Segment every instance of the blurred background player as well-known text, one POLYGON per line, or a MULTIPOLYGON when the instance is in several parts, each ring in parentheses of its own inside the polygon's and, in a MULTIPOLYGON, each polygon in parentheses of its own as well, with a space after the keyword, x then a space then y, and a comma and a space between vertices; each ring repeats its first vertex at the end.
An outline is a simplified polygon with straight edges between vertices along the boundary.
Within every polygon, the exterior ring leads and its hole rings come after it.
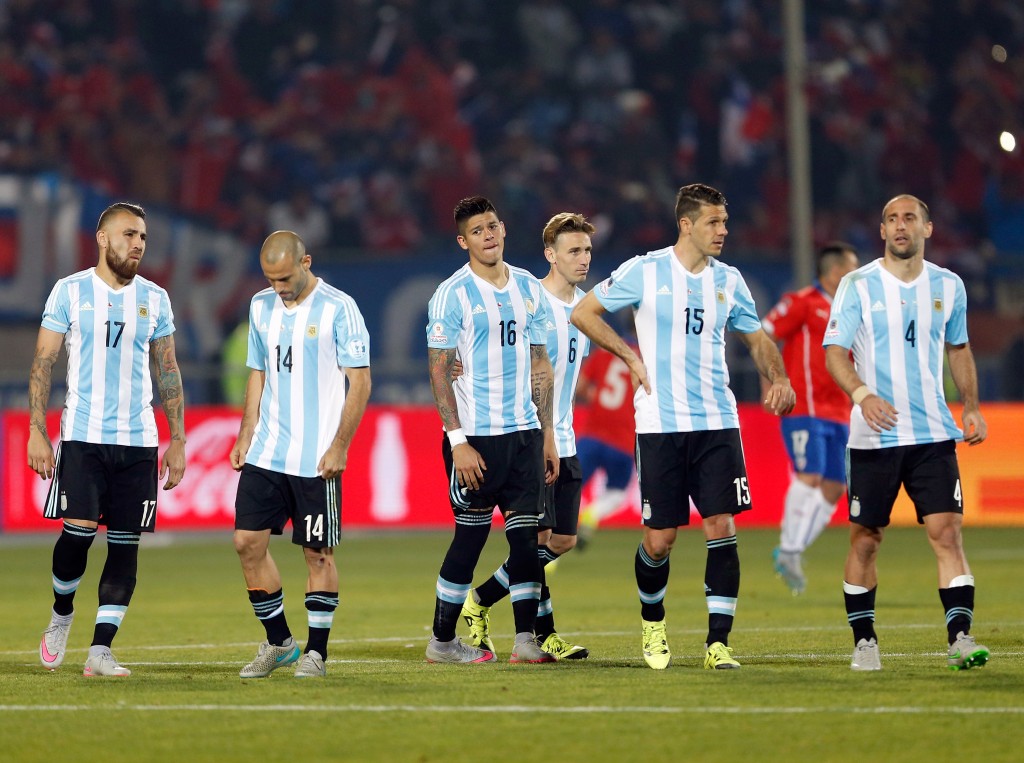
MULTIPOLYGON (((834 294, 842 277, 859 266, 857 254, 852 245, 833 241, 822 248, 817 257, 817 281, 798 291, 786 293, 762 320, 762 326, 771 338, 782 343, 782 357, 796 396, 796 404, 792 412, 781 419, 781 432, 794 473, 785 497, 779 546, 772 552, 775 569, 795 596, 802 593, 807 583, 802 567, 802 555, 828 524, 845 489, 845 453, 849 430, 850 403, 848 397, 835 383, 825 367, 825 355, 822 342, 834 294)), ((762 376, 762 387, 767 390, 767 381, 762 376)))
MULTIPOLYGON (((569 320, 572 310, 585 295, 578 285, 586 279, 592 255, 591 236, 596 228, 582 215, 563 211, 549 220, 542 233, 545 257, 550 264, 549 273, 541 280, 551 319, 548 325, 547 352, 554 370, 554 422, 555 440, 560 462, 557 481, 545 489, 545 510, 539 522, 538 549, 542 585, 535 631, 543 650, 558 659, 585 659, 590 653, 584 647, 567 642, 556 632, 550 592, 546 578, 545 567, 553 564, 576 545, 583 479, 573 426, 574 401, 581 367, 591 344, 569 320)), ((489 608, 510 592, 507 560, 488 580, 470 592, 461 614, 470 628, 469 644, 495 651, 489 633, 489 608)))
MULTIPOLYGON (((602 520, 620 509, 627 497, 627 490, 634 471, 635 415, 633 402, 634 386, 628 366, 613 353, 595 346, 583 366, 577 397, 578 404, 587 406, 588 410, 577 439, 577 453, 582 469, 582 480, 585 487, 599 470, 604 473, 604 489, 595 489, 587 506, 581 513, 576 547, 582 551, 590 541, 602 520)), ((632 312, 622 311, 625 317, 622 337, 635 352, 640 354, 635 342, 632 312)))

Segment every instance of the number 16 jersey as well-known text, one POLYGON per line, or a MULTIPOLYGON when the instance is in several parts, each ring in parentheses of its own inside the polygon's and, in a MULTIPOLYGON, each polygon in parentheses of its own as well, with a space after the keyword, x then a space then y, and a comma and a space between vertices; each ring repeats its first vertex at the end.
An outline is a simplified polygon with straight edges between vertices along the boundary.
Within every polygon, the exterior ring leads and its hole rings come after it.
POLYGON ((541 427, 531 393, 531 345, 546 345, 550 315, 547 301, 541 294, 542 284, 528 271, 505 264, 509 271, 507 284, 500 290, 475 274, 467 263, 438 287, 428 305, 427 344, 429 349, 456 349, 463 366, 463 374, 455 380, 454 388, 461 427, 467 435, 492 436, 541 427))

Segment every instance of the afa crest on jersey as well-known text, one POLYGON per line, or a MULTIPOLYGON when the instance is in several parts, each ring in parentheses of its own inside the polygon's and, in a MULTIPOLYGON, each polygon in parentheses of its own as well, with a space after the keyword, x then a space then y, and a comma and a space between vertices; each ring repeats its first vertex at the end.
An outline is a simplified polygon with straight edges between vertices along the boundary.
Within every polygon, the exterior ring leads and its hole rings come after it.
POLYGON ((933 309, 937 312, 941 312, 943 309, 943 300, 940 298, 934 298, 933 301, 933 309))
POLYGON ((316 338, 318 333, 318 328, 316 324, 311 325, 307 326, 306 333, 309 338, 316 338))
POLYGON ((147 318, 149 314, 148 306, 144 304, 139 304, 137 312, 140 318, 147 318))

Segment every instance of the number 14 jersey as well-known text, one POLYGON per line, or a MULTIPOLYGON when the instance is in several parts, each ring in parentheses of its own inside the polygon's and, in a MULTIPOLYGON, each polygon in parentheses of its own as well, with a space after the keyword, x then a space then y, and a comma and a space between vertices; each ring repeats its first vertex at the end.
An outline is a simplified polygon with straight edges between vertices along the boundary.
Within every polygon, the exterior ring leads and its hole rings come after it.
POLYGON ((261 399, 258 424, 246 458, 247 463, 273 471, 300 477, 316 477, 319 462, 339 429, 345 397, 345 377, 342 368, 369 367, 369 338, 362 315, 350 296, 317 278, 317 284, 301 304, 288 308, 271 287, 254 295, 250 306, 247 366, 266 373, 261 399))

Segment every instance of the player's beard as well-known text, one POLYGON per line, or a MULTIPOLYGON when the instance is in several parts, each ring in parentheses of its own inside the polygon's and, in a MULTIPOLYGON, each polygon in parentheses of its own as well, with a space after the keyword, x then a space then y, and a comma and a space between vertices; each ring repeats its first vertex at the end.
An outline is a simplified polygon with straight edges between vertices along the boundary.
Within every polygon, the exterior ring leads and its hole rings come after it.
POLYGON ((139 261, 131 259, 126 255, 119 259, 112 249, 108 248, 105 258, 107 265, 114 274, 127 281, 133 279, 137 273, 139 261))

